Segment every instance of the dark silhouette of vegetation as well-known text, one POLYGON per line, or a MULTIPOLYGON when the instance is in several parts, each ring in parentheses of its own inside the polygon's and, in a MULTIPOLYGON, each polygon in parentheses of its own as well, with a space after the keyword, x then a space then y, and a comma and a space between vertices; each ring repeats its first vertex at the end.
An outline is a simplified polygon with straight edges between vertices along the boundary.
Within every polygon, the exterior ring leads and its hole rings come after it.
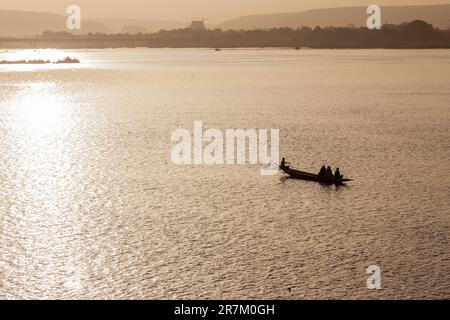
MULTIPOLYGON (((39 59, 37 60, 13 60, 15 61, 2 60, 0 61, 0 65, 3 64, 48 64, 53 63, 49 60, 45 60, 39 59)), ((77 59, 67 57, 63 59, 52 62, 55 64, 68 64, 79 63, 81 62, 77 59)))
POLYGON ((2 60, 0 61, 0 65, 7 64, 47 64, 52 63, 48 60, 44 60, 38 59, 40 60, 13 60, 15 61, 2 60))
MULTIPOLYGON (((221 48, 248 47, 286 47, 299 48, 303 47, 320 48, 450 48, 450 30, 440 30, 423 21, 417 20, 400 25, 385 25, 379 30, 370 30, 364 27, 357 28, 351 27, 328 27, 324 28, 318 27, 314 28, 304 27, 295 29, 287 28, 275 28, 267 30, 233 30, 223 31, 219 29, 211 30, 194 30, 190 29, 164 30, 154 33, 120 34, 95 34, 77 35, 66 32, 58 32, 46 31, 40 36, 29 39, 14 39, 18 41, 27 42, 30 47, 84 48, 137 47, 198 47, 221 48)), ((5 47, 5 41, 0 40, 0 46, 5 47)))
POLYGON ((53 63, 60 64, 69 64, 80 63, 79 59, 67 57, 61 60, 59 60, 53 63))

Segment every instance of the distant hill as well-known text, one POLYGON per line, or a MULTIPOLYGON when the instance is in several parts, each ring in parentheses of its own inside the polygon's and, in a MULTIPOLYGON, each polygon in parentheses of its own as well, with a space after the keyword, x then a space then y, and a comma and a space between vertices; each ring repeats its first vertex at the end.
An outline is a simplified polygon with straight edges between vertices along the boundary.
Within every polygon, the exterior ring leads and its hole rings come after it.
MULTIPOLYGON (((67 16, 50 13, 38 12, 15 11, 7 10, 0 10, 0 36, 27 36, 41 34, 44 30, 61 31, 67 31, 66 26, 67 16)), ((85 34, 86 33, 107 33, 111 32, 110 28, 101 23, 97 22, 84 20, 82 23, 82 29, 79 33, 85 34)))
MULTIPOLYGON (((367 7, 344 7, 340 8, 319 9, 300 12, 243 16, 220 24, 219 27, 225 30, 232 29, 263 29, 277 27, 286 27, 295 28, 303 26, 313 27, 318 26, 322 27, 329 26, 334 26, 341 27, 351 25, 358 26, 365 26, 368 15, 366 12, 367 7)), ((446 29, 450 27, 450 4, 446 5, 406 6, 391 6, 381 7, 382 13, 382 23, 399 24, 420 19, 428 22, 441 29, 446 29)))
POLYGON ((149 32, 156 32, 162 29, 169 30, 181 28, 186 28, 188 25, 188 23, 179 22, 177 21, 157 20, 135 19, 109 18, 103 19, 95 19, 94 21, 101 23, 107 26, 111 29, 113 33, 117 33, 122 32, 124 27, 129 26, 140 27, 147 30, 149 32))
MULTIPOLYGON (((301 12, 245 16, 230 20, 218 25, 210 25, 209 29, 218 27, 224 30, 232 29, 236 30, 243 29, 266 29, 276 27, 286 27, 295 28, 303 26, 313 27, 318 26, 334 26, 339 27, 352 25, 357 27, 366 25, 366 7, 346 7, 342 8, 319 9, 301 12)), ((37 35, 47 30, 56 31, 66 31, 66 24, 67 16, 52 13, 0 10, 0 36, 28 36, 37 35)), ((82 20, 82 29, 75 34, 100 33, 133 33, 156 32, 162 29, 169 30, 187 28, 189 24, 185 22, 162 20, 136 19, 107 18, 103 19, 82 20)), ((446 29, 450 27, 450 4, 446 5, 408 6, 392 6, 382 7, 382 23, 399 24, 416 20, 424 20, 441 29, 446 29)))
MULTIPOLYGON (((40 34, 44 31, 48 30, 55 31, 66 31, 66 24, 67 16, 57 14, 41 12, 14 11, 10 10, 0 10, 0 36, 28 36, 40 34)), ((129 33, 149 31, 150 32, 156 32, 162 29, 169 30, 188 27, 188 23, 184 22, 160 20, 107 18, 103 19, 82 20, 82 29, 78 32, 73 32, 78 34, 97 33, 119 33, 124 31, 129 33)))

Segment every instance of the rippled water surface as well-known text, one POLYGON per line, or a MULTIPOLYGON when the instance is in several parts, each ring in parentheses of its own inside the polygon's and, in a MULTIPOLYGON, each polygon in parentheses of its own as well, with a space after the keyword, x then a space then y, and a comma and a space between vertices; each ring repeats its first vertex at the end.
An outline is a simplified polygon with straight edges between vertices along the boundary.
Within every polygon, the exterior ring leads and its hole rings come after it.
POLYGON ((42 58, 55 60, 68 55, 82 60, 80 65, 2 65, 0 71, 0 298, 151 298, 217 298, 309 298, 450 298, 450 51, 330 50, 223 50, 120 49, 64 52, 52 50, 0 52, 0 59, 42 58), (280 128, 281 152, 294 167, 315 172, 324 163, 340 167, 345 175, 356 179, 345 187, 327 187, 315 183, 280 179, 283 175, 261 176, 256 165, 209 166, 175 166, 170 159, 172 131, 180 127, 193 131, 194 120, 203 120, 204 128, 280 128), (367 291, 367 266, 380 265, 382 272, 382 291, 367 291))

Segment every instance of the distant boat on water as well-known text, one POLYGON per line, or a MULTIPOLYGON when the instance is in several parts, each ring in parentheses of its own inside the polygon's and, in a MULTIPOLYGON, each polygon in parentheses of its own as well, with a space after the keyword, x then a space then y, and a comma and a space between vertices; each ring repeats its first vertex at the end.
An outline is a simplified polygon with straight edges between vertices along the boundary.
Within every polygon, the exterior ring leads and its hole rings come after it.
POLYGON ((352 179, 342 178, 335 179, 335 177, 327 177, 316 174, 306 172, 293 169, 291 169, 289 165, 286 165, 284 158, 279 168, 289 176, 289 178, 302 180, 319 182, 319 183, 331 185, 333 184, 338 185, 342 185, 346 183, 344 182, 352 181, 352 179))

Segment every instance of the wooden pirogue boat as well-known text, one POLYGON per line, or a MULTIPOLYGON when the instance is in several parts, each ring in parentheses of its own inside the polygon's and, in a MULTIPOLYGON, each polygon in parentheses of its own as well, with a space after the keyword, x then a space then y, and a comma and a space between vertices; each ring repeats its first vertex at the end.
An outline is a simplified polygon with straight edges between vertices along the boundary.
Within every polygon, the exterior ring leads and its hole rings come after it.
POLYGON ((311 181, 319 182, 320 183, 327 184, 332 185, 330 184, 341 185, 345 183, 345 182, 352 181, 352 179, 342 178, 338 180, 328 178, 315 174, 292 169, 288 166, 287 166, 282 163, 282 165, 280 165, 280 169, 284 172, 289 175, 289 178, 296 179, 311 181))

